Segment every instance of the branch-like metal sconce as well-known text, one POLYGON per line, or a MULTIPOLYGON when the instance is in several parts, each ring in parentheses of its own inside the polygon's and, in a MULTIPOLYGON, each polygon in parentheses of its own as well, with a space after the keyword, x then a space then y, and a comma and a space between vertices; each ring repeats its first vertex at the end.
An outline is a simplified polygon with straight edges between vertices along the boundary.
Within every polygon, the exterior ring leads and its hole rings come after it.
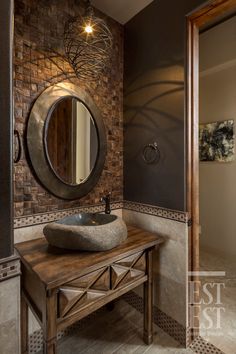
POLYGON ((112 35, 104 20, 95 16, 93 8, 90 3, 90 1, 87 1, 87 7, 84 16, 80 15, 69 20, 66 24, 64 32, 64 43, 66 55, 78 78, 89 80, 96 80, 106 67, 110 58, 112 50, 112 35))

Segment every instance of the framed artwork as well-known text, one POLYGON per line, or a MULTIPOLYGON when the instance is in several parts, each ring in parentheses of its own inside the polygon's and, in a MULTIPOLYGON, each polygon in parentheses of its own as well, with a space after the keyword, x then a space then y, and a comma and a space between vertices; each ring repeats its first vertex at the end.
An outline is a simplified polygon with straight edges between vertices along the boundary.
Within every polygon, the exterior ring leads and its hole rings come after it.
POLYGON ((199 131, 199 157, 200 161, 208 161, 229 162, 234 161, 235 150, 234 143, 235 138, 234 133, 234 120, 227 120, 223 121, 205 124, 200 124, 199 131))

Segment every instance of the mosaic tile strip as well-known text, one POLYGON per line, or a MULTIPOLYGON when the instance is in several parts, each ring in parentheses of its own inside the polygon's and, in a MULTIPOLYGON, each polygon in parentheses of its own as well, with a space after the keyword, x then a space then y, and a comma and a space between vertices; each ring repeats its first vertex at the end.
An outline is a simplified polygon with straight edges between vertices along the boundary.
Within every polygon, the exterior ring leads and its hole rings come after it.
POLYGON ((4 260, 1 260, 0 265, 0 282, 13 277, 17 276, 21 274, 20 267, 20 262, 19 258, 14 256, 15 257, 11 257, 4 260))
POLYGON ((146 204, 136 203, 137 202, 124 201, 123 204, 123 208, 126 209, 143 213, 151 215, 154 215, 159 217, 177 221, 179 222, 186 223, 188 222, 188 213, 186 212, 172 210, 146 204))
POLYGON ((223 352, 212 344, 208 342, 201 337, 200 336, 196 338, 190 346, 191 349, 197 354, 224 354, 224 352, 223 352))
MULTIPOLYGON (((191 334, 191 330, 188 328, 186 329, 176 321, 166 314, 154 306, 154 322, 157 326, 161 328, 172 337, 185 347, 190 348, 197 354, 226 354, 212 344, 208 342, 201 337, 200 336, 194 340, 192 344, 190 344, 191 334)), ((143 299, 134 292, 132 291, 124 295, 123 294, 123 299, 136 309, 139 312, 143 313, 143 299)))
MULTIPOLYGON (((14 218, 14 227, 15 229, 24 227, 29 226, 41 224, 54 221, 67 216, 73 215, 77 213, 82 211, 95 213, 104 211, 104 204, 95 204, 97 205, 83 206, 73 208, 44 213, 42 213, 26 216, 18 217, 14 218)), ((122 209, 123 208, 125 209, 156 216, 184 223, 188 223, 188 213, 179 211, 175 211, 154 206, 144 204, 125 201, 120 201, 116 202, 112 202, 111 205, 112 210, 122 209)))
POLYGON ((154 307, 154 323, 161 328, 172 337, 180 343, 183 347, 187 347, 187 333, 186 328, 169 316, 156 307, 154 307))
MULTIPOLYGON (((34 225, 42 224, 54 221, 67 216, 73 215, 82 211, 85 212, 90 212, 92 213, 101 212, 105 210, 104 204, 96 204, 98 205, 84 206, 78 207, 76 208, 66 209, 53 212, 43 213, 32 215, 20 217, 16 217, 14 220, 14 227, 15 229, 34 225)), ((111 209, 113 210, 122 209, 123 207, 123 202, 112 202, 111 205, 111 209)))
POLYGON ((186 346, 188 349, 192 341, 192 330, 191 328, 187 328, 186 331, 186 346))
MULTIPOLYGON (((154 307, 154 323, 185 347, 186 347, 187 343, 186 336, 187 332, 185 328, 172 318, 160 310, 155 306, 154 307)), ((134 292, 131 291, 123 296, 124 300, 127 302, 137 310, 142 313, 143 313, 143 299, 138 295, 134 292)))
MULTIPOLYGON (((61 339, 62 338, 79 330, 81 330, 88 326, 95 320, 97 315, 103 313, 105 314, 106 310, 107 311, 105 307, 102 307, 102 308, 89 315, 63 331, 59 332, 57 335, 57 340, 61 339)), ((29 337, 29 343, 28 341, 29 349, 29 354, 35 354, 41 350, 43 349, 43 333, 41 329, 32 333, 29 337)))
POLYGON ((29 354, 34 354, 38 352, 43 349, 43 331, 41 329, 32 333, 29 337, 28 346, 28 350, 29 354))
MULTIPOLYGON (((181 344, 185 347, 186 345, 186 332, 185 328, 169 316, 164 313, 155 307, 154 308, 154 323, 175 339, 181 344)), ((65 330, 58 333, 57 340, 62 338, 79 330, 81 330, 88 326, 95 320, 97 315, 101 313, 105 315, 106 307, 104 307, 89 315, 75 324, 69 327, 65 330)), ((194 341, 190 346, 194 353, 199 354, 226 354, 199 336, 194 341)), ((29 354, 35 354, 40 351, 43 347, 43 335, 42 330, 38 330, 33 333, 29 336, 29 354)), ((138 311, 143 314, 143 299, 132 291, 120 297, 124 300, 138 311)))

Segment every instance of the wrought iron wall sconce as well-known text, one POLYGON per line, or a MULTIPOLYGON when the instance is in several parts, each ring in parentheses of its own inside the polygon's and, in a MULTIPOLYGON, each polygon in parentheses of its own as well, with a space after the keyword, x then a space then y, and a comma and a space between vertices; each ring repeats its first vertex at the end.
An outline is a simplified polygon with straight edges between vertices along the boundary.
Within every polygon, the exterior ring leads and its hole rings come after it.
POLYGON ((84 16, 80 15, 71 19, 66 23, 64 31, 64 44, 66 56, 78 78, 88 80, 96 80, 106 67, 109 61, 112 51, 112 34, 104 20, 95 16, 93 8, 90 1, 86 1, 86 8, 84 16))

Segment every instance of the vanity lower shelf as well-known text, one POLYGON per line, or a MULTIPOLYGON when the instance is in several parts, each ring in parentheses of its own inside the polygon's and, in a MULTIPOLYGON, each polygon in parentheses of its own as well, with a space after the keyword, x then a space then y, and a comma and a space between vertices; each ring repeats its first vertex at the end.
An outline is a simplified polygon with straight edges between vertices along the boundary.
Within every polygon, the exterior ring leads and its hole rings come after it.
POLYGON ((44 238, 17 244, 16 248, 21 258, 22 266, 22 279, 21 322, 22 354, 28 353, 28 305, 37 318, 43 330, 44 348, 44 354, 55 354, 57 345, 56 340, 57 333, 129 291, 144 283, 144 341, 149 345, 152 341, 152 253, 155 247, 162 242, 162 238, 143 230, 128 226, 128 239, 119 246, 107 252, 71 252, 50 247, 44 238))

